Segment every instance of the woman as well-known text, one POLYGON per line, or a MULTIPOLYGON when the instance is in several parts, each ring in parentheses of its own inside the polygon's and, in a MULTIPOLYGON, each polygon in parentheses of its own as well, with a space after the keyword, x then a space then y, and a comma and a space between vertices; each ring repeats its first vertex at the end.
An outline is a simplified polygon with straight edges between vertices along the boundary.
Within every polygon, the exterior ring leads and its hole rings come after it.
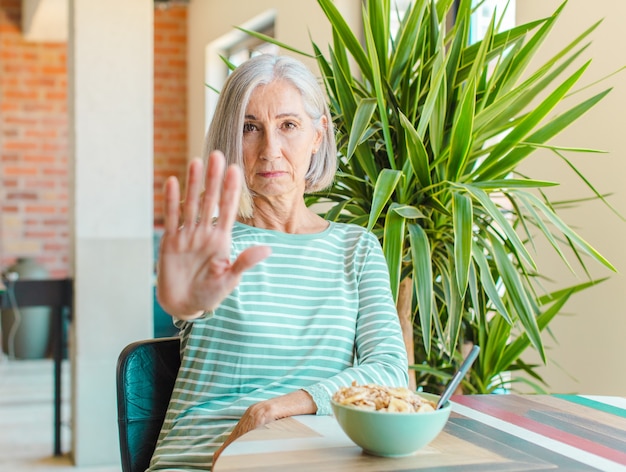
POLYGON ((387 267, 377 238, 360 227, 326 221, 305 206, 304 193, 323 189, 331 183, 336 169, 336 150, 331 120, 323 91, 310 71, 299 60, 262 54, 239 66, 225 83, 207 138, 208 156, 204 190, 201 194, 203 167, 201 160, 191 161, 181 219, 179 212, 180 190, 175 177, 166 181, 166 227, 160 248, 158 272, 158 300, 181 330, 181 365, 150 470, 208 470, 227 444, 251 429, 283 417, 304 414, 330 415, 330 398, 337 389, 354 381, 398 386, 407 384, 407 358, 389 285, 387 267))

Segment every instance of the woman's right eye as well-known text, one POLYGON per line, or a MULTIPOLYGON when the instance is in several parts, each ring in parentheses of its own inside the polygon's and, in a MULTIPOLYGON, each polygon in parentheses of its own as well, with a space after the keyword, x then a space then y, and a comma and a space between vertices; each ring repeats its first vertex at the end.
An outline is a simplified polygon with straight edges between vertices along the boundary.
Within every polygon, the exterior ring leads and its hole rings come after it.
POLYGON ((251 132, 252 132, 258 129, 257 128, 254 124, 250 123, 244 123, 244 125, 243 129, 244 133, 251 132))

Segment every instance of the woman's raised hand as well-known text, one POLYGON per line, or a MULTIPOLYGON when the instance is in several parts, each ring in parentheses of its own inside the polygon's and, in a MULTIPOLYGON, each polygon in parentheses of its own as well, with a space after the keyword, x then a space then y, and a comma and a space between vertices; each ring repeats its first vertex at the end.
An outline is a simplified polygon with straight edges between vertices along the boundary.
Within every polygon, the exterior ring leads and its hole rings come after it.
POLYGON ((238 211, 242 177, 240 169, 236 166, 229 166, 224 176, 225 158, 221 152, 215 151, 209 155, 206 173, 204 195, 202 191, 203 162, 197 157, 189 164, 186 192, 182 210, 182 225, 180 210, 180 188, 177 178, 171 177, 167 180, 165 188, 165 230, 160 245, 157 273, 157 296, 160 304, 166 312, 179 319, 191 319, 199 316, 205 311, 213 310, 237 285, 243 272, 269 256, 271 248, 264 246, 250 247, 242 252, 235 261, 230 260, 232 228, 238 211), (220 210, 218 218, 214 218, 216 208, 220 210))

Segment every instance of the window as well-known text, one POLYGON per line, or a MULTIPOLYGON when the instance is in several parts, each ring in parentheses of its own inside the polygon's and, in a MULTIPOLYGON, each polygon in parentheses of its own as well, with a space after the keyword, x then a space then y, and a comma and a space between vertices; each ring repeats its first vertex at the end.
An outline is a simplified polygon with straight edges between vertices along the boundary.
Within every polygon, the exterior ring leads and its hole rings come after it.
POLYGON ((473 5, 476 9, 472 16, 470 28, 470 41, 474 43, 482 38, 491 20, 495 11, 496 14, 496 27, 500 26, 499 30, 502 31, 515 27, 515 8, 516 10, 515 0, 473 0, 473 5))
MULTIPOLYGON (((515 26, 515 0, 472 0, 472 6, 475 10, 472 16, 470 31, 470 40, 472 43, 483 37, 485 31, 488 26, 495 11, 496 13, 496 27, 501 20, 500 30, 504 30, 509 29, 515 26)), ((392 15, 390 27, 392 34, 399 28, 399 18, 403 18, 406 12, 411 6, 413 0, 392 0, 392 9, 396 10, 397 14, 392 15)))
MULTIPOLYGON (((232 31, 208 44, 205 50, 205 82, 207 86, 205 93, 205 131, 211 121, 218 100, 218 92, 231 71, 221 59, 222 56, 235 65, 239 65, 247 59, 255 55, 263 53, 278 53, 278 47, 250 36, 234 28, 232 31)), ((270 37, 274 37, 276 10, 270 10, 241 25, 243 29, 258 32, 270 37)))
MULTIPOLYGON (((233 64, 237 66, 254 56, 261 54, 278 54, 279 50, 278 46, 266 42, 254 37, 246 37, 234 44, 226 52, 225 57, 233 64)), ((274 37, 274 24, 273 22, 265 28, 261 30, 254 30, 256 31, 270 37, 274 37)))

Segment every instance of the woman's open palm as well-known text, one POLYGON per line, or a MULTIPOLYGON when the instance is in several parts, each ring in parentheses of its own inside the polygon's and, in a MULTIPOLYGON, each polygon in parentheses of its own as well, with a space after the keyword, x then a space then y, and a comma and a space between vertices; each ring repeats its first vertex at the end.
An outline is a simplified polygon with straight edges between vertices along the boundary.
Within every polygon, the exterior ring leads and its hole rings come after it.
POLYGON ((182 319, 191 319, 217 307, 226 296, 237 286, 243 272, 269 256, 271 250, 265 246, 250 247, 242 252, 234 262, 230 260, 232 228, 238 212, 242 176, 239 167, 229 166, 224 175, 225 159, 221 152, 215 151, 209 155, 205 180, 205 190, 202 195, 203 162, 196 157, 189 165, 186 190, 182 211, 182 226, 180 206, 180 188, 178 180, 174 177, 168 178, 165 188, 165 229, 160 246, 157 274, 157 294, 160 305, 172 316, 182 319), (220 209, 218 219, 214 218, 216 209, 220 209))

